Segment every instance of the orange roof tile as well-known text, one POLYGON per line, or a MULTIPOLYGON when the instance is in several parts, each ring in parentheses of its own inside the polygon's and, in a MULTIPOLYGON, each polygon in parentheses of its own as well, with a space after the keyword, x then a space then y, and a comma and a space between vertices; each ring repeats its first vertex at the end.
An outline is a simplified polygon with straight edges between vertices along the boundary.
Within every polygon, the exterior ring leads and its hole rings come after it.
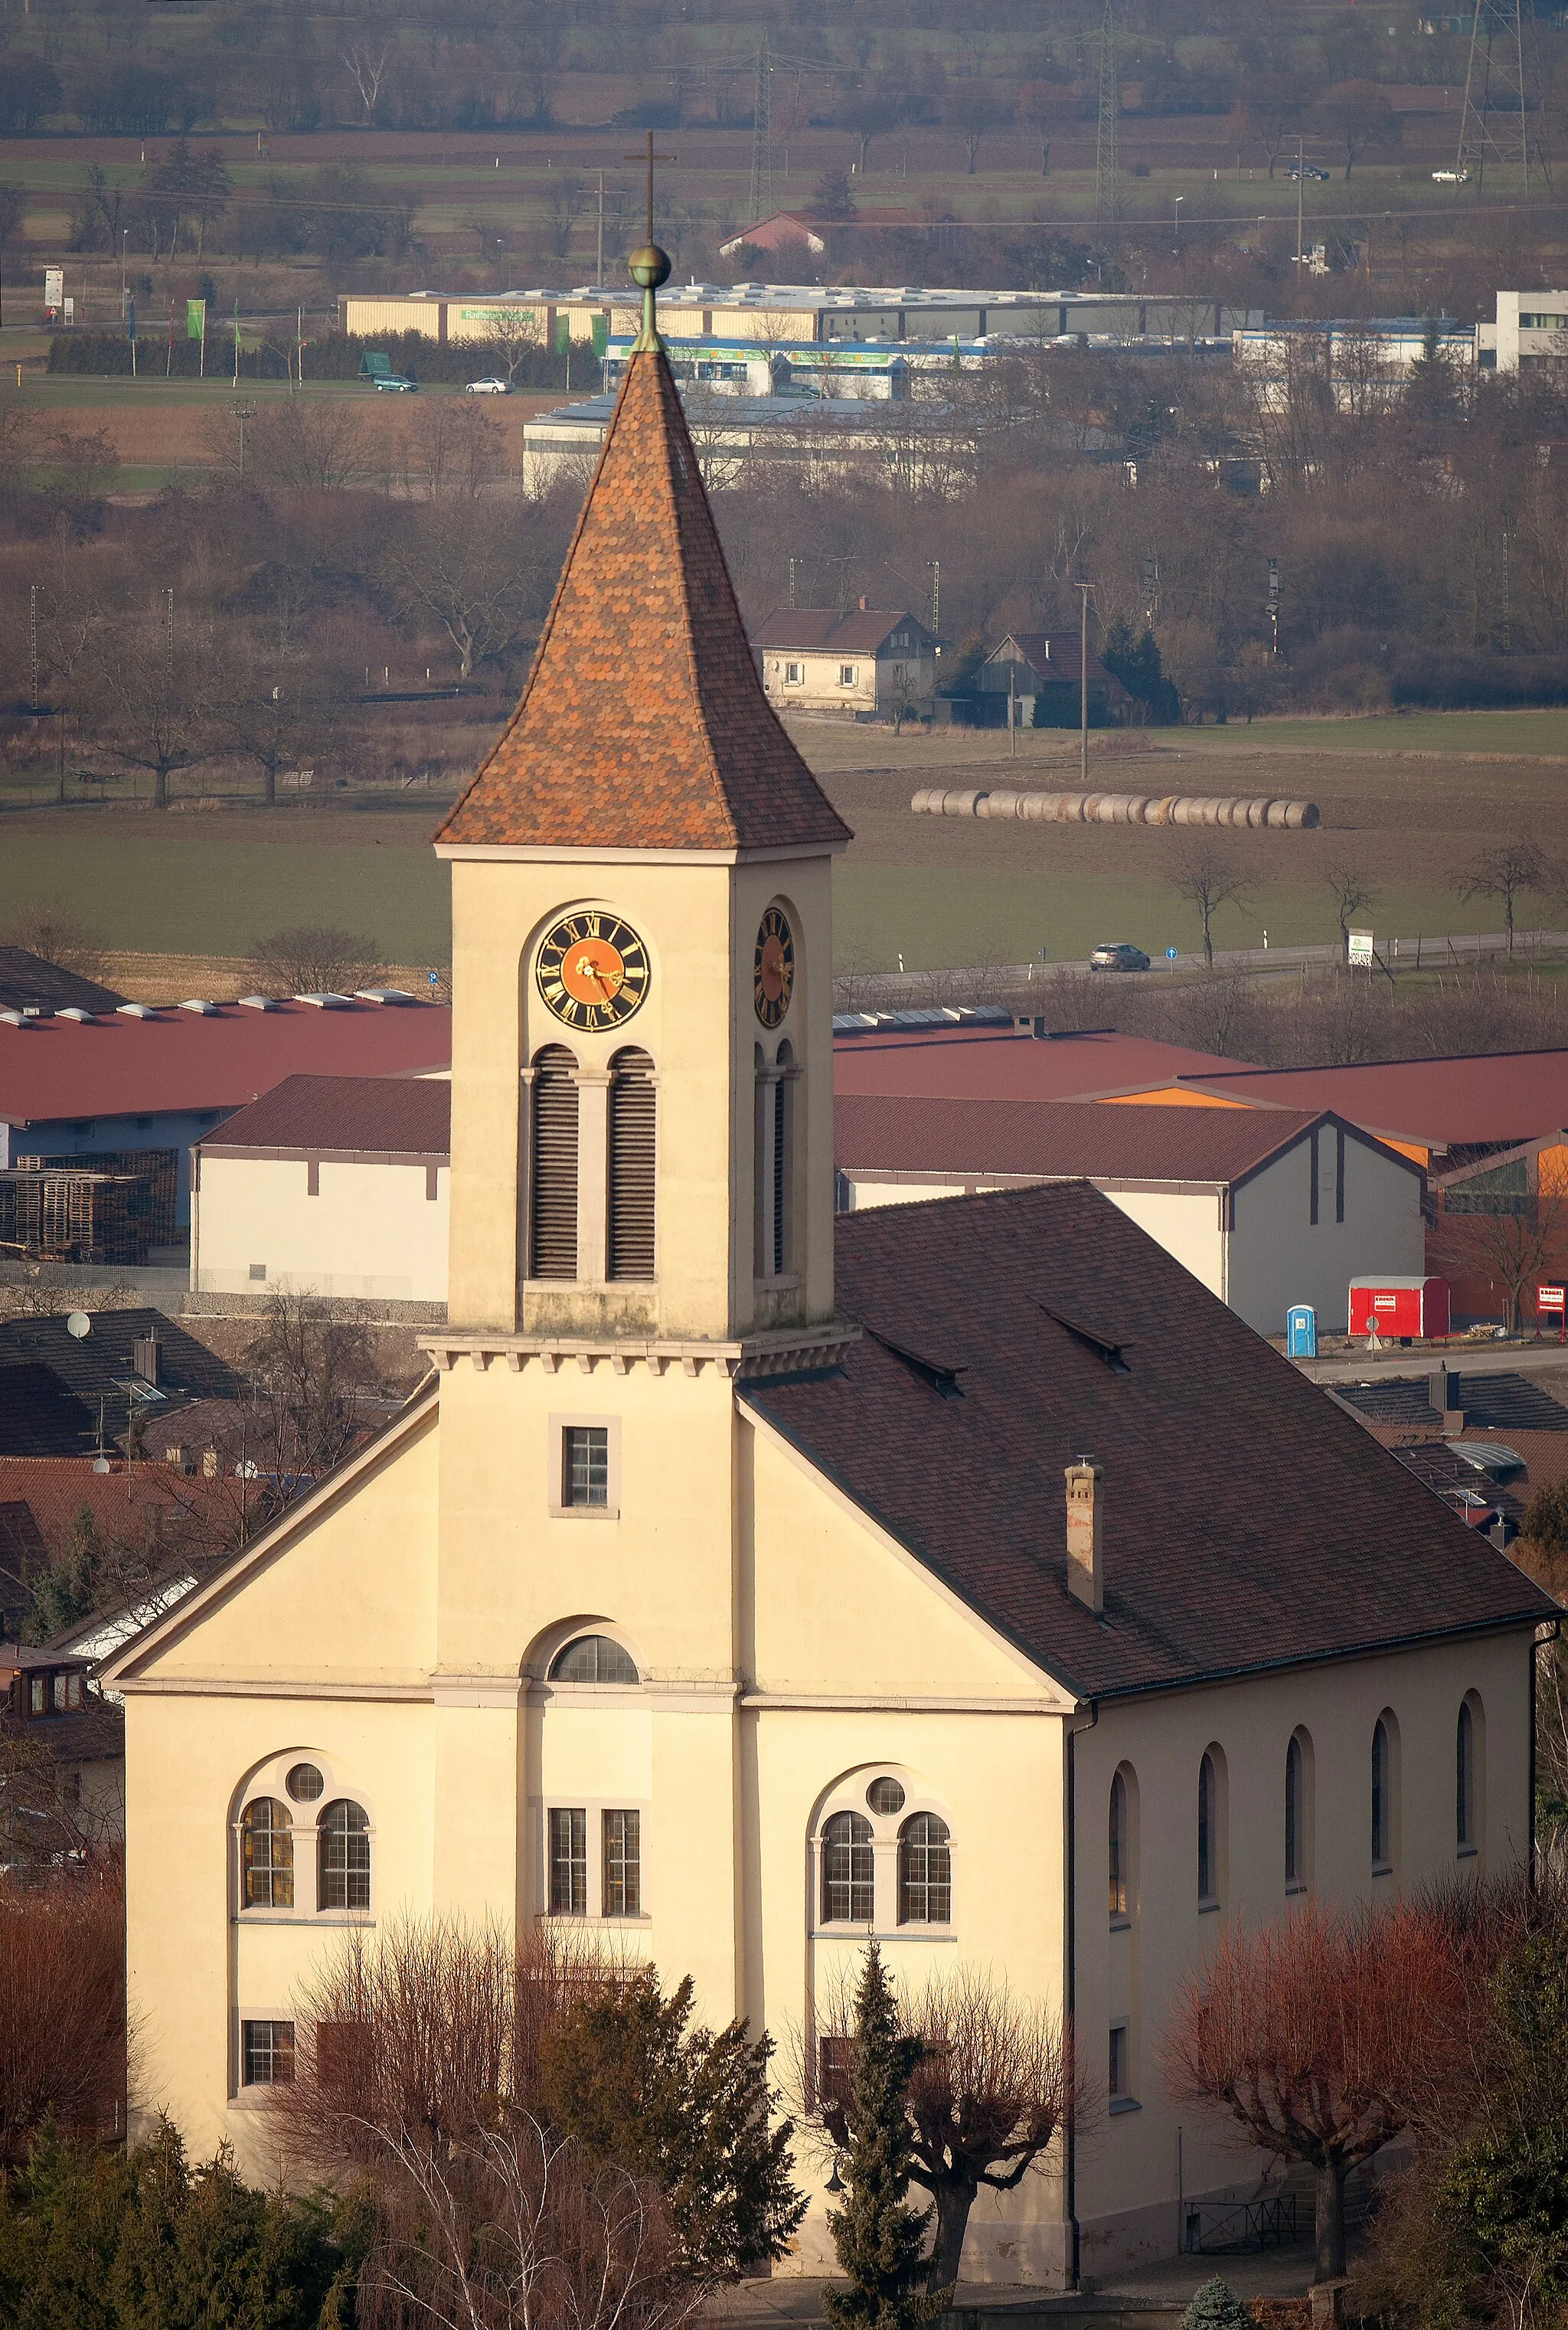
POLYGON ((524 692, 509 725, 436 836, 445 845, 698 850, 834 847, 850 836, 765 700, 667 363, 661 351, 633 354, 524 692))

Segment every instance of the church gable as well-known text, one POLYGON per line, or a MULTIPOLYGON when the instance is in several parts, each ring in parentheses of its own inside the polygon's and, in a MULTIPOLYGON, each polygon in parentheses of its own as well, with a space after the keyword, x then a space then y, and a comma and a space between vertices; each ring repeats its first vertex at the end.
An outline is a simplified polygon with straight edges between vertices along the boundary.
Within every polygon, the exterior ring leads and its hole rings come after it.
POLYGON ((742 1666, 764 1696, 863 1697, 939 1701, 1028 1702, 1053 1711, 1072 1711, 1075 1697, 1036 1660, 1027 1656, 902 1547, 756 1412, 751 1440, 752 1588, 742 1666))
POLYGON ((435 1586, 438 1445, 436 1402, 428 1398, 231 1562, 217 1577, 118 1653, 104 1672, 109 1688, 134 1688, 142 1681, 170 1685, 194 1679, 238 1683, 289 1681, 345 1684, 368 1681, 424 1687, 435 1661, 435 1586))

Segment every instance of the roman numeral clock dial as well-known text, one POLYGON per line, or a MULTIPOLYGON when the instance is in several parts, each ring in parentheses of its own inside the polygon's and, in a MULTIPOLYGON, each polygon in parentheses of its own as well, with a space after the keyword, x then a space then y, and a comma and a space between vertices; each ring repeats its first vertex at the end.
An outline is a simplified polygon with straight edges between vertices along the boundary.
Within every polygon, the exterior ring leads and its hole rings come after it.
POLYGON ((587 1033, 614 1028, 632 1017, 646 998, 650 971, 643 941, 628 923, 612 914, 583 910, 562 918, 543 938, 537 958, 535 978, 539 993, 547 1009, 567 1027, 587 1033))

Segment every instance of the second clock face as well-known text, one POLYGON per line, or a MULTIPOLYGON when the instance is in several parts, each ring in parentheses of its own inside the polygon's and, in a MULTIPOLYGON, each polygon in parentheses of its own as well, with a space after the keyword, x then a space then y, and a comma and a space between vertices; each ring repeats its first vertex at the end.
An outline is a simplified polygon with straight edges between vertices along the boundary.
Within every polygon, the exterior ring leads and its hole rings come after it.
POLYGON ((758 933, 754 959, 754 1006, 759 1021, 770 1029, 779 1027, 789 1008, 795 969, 794 939, 787 918, 779 907, 770 906, 764 914, 758 933))
POLYGON ((644 943, 630 924, 611 913, 583 908, 562 918, 548 933, 539 949, 535 977, 540 996, 550 1011, 568 1027, 586 1032, 611 1028, 630 1018, 645 999, 649 981, 649 966, 644 943))

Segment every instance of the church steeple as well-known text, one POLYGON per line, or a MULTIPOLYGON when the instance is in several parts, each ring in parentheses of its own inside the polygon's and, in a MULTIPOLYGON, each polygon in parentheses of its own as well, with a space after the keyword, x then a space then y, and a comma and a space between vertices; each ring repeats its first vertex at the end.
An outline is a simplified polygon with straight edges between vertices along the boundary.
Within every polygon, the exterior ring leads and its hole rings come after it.
POLYGON ((850 836, 769 706, 732 586, 667 359, 657 347, 632 355, 524 693, 508 725, 439 830, 438 844, 486 847, 730 850, 843 846, 850 836))
POLYGON ((721 1341, 831 1319, 831 857, 851 837, 766 702, 657 328, 631 358, 524 692, 512 719, 436 837, 453 870, 455 999, 450 1319, 453 1327, 721 1341))

